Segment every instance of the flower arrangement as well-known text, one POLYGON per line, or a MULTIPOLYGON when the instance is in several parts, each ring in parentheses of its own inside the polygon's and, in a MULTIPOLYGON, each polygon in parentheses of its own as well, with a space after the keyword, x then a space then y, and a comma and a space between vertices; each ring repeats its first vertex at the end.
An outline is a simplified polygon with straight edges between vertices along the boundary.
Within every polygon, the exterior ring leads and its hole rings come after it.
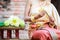
POLYGON ((25 24, 24 20, 23 20, 16 16, 10 16, 12 17, 8 18, 9 19, 5 21, 4 24, 4 25, 10 27, 8 26, 17 27, 22 27, 22 29, 25 25, 25 24))

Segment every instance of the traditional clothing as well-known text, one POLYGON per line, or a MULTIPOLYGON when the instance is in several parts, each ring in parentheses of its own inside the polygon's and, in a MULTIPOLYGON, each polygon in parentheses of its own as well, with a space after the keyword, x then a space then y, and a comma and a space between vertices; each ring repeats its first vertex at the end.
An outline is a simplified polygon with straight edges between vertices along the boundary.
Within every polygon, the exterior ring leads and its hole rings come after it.
MULTIPOLYGON (((39 5, 39 2, 36 0, 34 0, 30 3, 32 4, 30 12, 30 16, 33 17, 38 14, 42 11, 43 11, 43 10, 47 12, 44 16, 38 19, 37 20, 37 21, 41 20, 44 20, 46 22, 43 22, 43 24, 49 21, 49 16, 54 19, 54 23, 58 26, 60 24, 59 19, 59 15, 56 9, 53 4, 50 3, 45 5, 39 5)), ((42 24, 42 22, 39 23, 42 24)), ((37 22, 37 23, 38 23, 39 22, 37 22)))

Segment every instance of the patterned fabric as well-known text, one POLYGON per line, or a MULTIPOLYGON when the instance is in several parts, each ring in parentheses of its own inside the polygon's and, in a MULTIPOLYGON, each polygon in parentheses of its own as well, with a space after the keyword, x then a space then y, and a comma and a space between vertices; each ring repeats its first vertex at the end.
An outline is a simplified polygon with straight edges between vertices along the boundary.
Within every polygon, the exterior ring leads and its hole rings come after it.
MULTIPOLYGON (((36 40, 34 39, 39 40, 52 40, 52 38, 50 34, 47 30, 38 30, 34 32, 32 36, 31 40, 36 40)), ((60 31, 55 29, 49 28, 45 28, 49 30, 54 30, 58 37, 58 39, 56 40, 60 40, 60 31)))

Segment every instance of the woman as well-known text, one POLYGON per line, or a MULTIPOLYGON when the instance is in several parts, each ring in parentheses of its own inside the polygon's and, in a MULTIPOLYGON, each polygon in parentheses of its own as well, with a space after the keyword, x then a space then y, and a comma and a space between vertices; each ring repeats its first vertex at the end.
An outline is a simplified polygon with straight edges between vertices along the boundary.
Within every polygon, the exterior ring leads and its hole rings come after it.
MULTIPOLYGON (((31 17, 33 14, 35 16, 40 13, 40 15, 42 15, 43 16, 43 14, 41 14, 40 12, 44 10, 44 11, 46 11, 49 17, 51 17, 52 20, 54 20, 54 22, 56 25, 59 26, 60 23, 59 23, 59 15, 56 9, 52 3, 50 3, 51 0, 29 0, 27 4, 26 13, 25 15, 26 15, 26 17, 29 16, 31 17)), ((33 18, 32 19, 33 19, 33 18)), ((49 19, 50 19, 50 18, 49 19)))
MULTIPOLYGON (((58 25, 57 29, 58 28, 60 23, 59 20, 59 15, 56 9, 52 3, 50 1, 52 0, 29 0, 27 4, 26 13, 25 17, 29 17, 27 16, 31 17, 27 19, 32 19, 30 21, 34 22, 38 25, 39 23, 39 27, 43 26, 41 27, 48 27, 45 25, 47 22, 48 26, 49 27, 54 28, 56 24, 57 27, 58 25), (49 23, 49 24, 48 25, 48 23, 49 23)), ((31 29, 31 27, 28 28, 31 29)), ((26 20, 25 19, 25 21, 26 21, 26 20)))

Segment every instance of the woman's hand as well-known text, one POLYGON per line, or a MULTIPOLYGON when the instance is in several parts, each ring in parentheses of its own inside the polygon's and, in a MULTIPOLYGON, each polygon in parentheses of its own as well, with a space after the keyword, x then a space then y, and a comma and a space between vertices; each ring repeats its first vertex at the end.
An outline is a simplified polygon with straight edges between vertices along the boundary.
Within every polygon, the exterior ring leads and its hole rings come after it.
POLYGON ((50 16, 49 17, 49 26, 53 28, 57 28, 57 27, 54 22, 54 18, 50 16))
POLYGON ((50 23, 53 24, 54 24, 54 18, 49 16, 50 23))
POLYGON ((43 10, 42 10, 40 13, 33 18, 37 19, 43 17, 47 12, 43 10))
POLYGON ((30 17, 26 17, 24 20, 25 22, 29 21, 27 22, 31 22, 31 18, 30 17))

